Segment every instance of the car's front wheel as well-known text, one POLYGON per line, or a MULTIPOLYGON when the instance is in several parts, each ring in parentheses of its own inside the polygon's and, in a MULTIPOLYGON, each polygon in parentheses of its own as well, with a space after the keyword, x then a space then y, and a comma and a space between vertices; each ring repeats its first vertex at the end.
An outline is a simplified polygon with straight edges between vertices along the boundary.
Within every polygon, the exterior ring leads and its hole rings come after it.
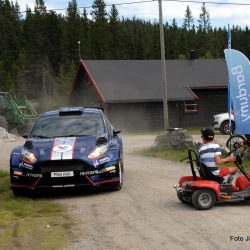
POLYGON ((231 134, 231 131, 232 133, 235 129, 235 125, 234 122, 231 122, 231 128, 229 122, 230 121, 224 121, 221 126, 220 129, 220 131, 224 134, 231 134))
POLYGON ((22 189, 12 189, 13 194, 15 197, 24 196, 25 194, 24 190, 22 189))
POLYGON ((120 180, 118 184, 115 185, 113 189, 117 191, 118 191, 122 189, 123 181, 123 165, 121 161, 120 160, 118 167, 117 166, 117 171, 119 176, 119 180, 120 180))
POLYGON ((199 190, 195 190, 192 196, 192 203, 195 208, 199 210, 205 210, 210 209, 214 205, 216 201, 216 197, 214 191, 213 191, 209 189, 197 189, 199 190))

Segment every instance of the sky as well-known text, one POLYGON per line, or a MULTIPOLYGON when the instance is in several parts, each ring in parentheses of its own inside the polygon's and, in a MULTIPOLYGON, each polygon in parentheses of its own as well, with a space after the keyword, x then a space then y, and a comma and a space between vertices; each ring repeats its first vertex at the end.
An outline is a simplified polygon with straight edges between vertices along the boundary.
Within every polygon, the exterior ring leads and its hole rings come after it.
MULTIPOLYGON (((206 8, 210 15, 210 19, 212 27, 225 27, 235 25, 242 26, 240 27, 250 26, 250 5, 219 5, 208 3, 206 3, 206 8)), ((158 0, 151 2, 147 2, 148 0, 104 0, 107 6, 107 11, 109 11, 111 7, 107 5, 117 4, 116 7, 119 13, 119 17, 131 18, 134 16, 141 19, 155 21, 159 21, 159 13, 158 0), (124 3, 131 3, 134 2, 138 2, 133 4, 128 4, 118 5, 124 3), (142 2, 144 3, 137 3, 142 2)), ((180 27, 182 24, 186 9, 188 5, 192 13, 196 25, 197 25, 197 21, 201 12, 202 0, 193 0, 201 3, 183 2, 187 0, 168 1, 162 0, 163 6, 163 16, 164 22, 172 23, 174 17, 180 27)), ((51 9, 60 9, 67 8, 69 0, 44 0, 48 10, 51 9)), ((33 10, 35 0, 17 0, 20 6, 21 11, 25 11, 27 5, 33 10)), ((204 0, 209 2, 250 4, 250 0, 204 0)), ((77 0, 78 4, 78 7, 91 7, 94 0, 77 0)), ((91 8, 86 8, 87 12, 91 13, 91 8)), ((56 11, 62 13, 64 11, 56 11)), ((82 12, 83 8, 79 10, 82 12)))

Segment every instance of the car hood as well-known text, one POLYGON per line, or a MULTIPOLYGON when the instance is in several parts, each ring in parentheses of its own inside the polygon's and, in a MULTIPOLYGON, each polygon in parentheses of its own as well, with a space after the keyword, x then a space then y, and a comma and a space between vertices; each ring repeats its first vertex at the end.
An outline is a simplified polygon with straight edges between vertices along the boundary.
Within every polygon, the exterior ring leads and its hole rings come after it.
POLYGON ((30 139, 26 141, 24 147, 28 147, 30 151, 34 152, 37 157, 38 161, 53 160, 64 160, 77 159, 81 159, 85 157, 89 154, 97 147, 96 142, 99 137, 91 136, 82 136, 80 137, 61 137, 50 139, 30 139))
MULTIPOLYGON (((229 119, 229 115, 226 111, 225 113, 221 113, 214 115, 214 118, 229 119)), ((231 115, 231 119, 234 119, 234 115, 232 113, 231 115)))

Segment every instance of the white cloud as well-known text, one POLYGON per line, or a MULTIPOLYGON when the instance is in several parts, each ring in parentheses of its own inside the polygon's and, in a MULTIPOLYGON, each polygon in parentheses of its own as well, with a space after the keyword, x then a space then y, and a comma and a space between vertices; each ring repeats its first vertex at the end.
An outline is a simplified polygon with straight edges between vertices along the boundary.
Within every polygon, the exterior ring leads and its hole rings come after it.
MULTIPOLYGON (((206 8, 209 12, 212 24, 216 26, 221 25, 226 27, 228 22, 232 25, 239 25, 243 26, 250 25, 250 6, 220 5, 210 4, 206 4, 206 8)), ((120 3, 129 3, 142 1, 144 0, 104 0, 107 5, 113 4, 117 4, 117 8, 119 12, 119 17, 126 17, 130 18, 134 16, 138 18, 149 20, 158 20, 159 16, 158 15, 158 0, 156 0, 153 2, 146 2, 134 4, 118 5, 120 3)), ((193 3, 163 1, 163 11, 164 21, 171 21, 174 17, 178 20, 180 25, 182 23, 187 5, 189 5, 193 15, 195 22, 199 17, 201 10, 202 3, 197 4, 193 3)), ((48 10, 49 9, 67 8, 69 0, 53 0, 44 0, 48 10)), ((21 10, 25 10, 27 4, 33 9, 35 0, 18 0, 19 5, 21 6, 21 10)), ((78 7, 84 7, 91 6, 94 0, 78 0, 78 7)), ((230 2, 243 3, 250 4, 250 0, 212 0, 214 1, 227 3, 230 2)), ((107 10, 110 10, 110 7, 107 7, 107 10)), ((91 8, 86 11, 90 12, 91 8)))

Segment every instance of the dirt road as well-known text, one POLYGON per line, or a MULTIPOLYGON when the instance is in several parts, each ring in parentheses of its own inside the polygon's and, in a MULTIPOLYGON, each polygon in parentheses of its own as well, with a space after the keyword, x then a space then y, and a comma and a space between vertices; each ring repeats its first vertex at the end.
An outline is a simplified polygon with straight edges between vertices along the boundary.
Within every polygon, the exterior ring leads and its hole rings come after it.
POLYGON ((249 202, 226 203, 216 205, 212 210, 206 211, 198 211, 189 206, 182 204, 177 198, 173 185, 177 183, 179 176, 189 173, 189 168, 184 164, 157 159, 144 157, 134 154, 135 150, 152 145, 154 138, 153 136, 124 136, 125 167, 124 185, 122 190, 118 192, 107 192, 94 194, 82 197, 61 199, 60 202, 69 207, 69 213, 73 215, 77 221, 76 242, 66 249, 91 249, 95 250, 108 249, 180 249, 249 249, 250 245, 250 241, 236 241, 230 237, 246 237, 250 235, 249 224, 250 220, 249 211, 249 202))
MULTIPOLYGON (((118 192, 100 192, 71 197, 56 197, 55 200, 67 206, 69 214, 74 218, 76 227, 74 232, 75 236, 72 243, 64 249, 86 249, 90 250, 129 249, 205 249, 250 249, 250 232, 249 225, 250 221, 249 208, 250 202, 219 203, 213 209, 206 211, 198 211, 187 205, 182 204, 177 198, 173 185, 177 183, 179 177, 190 172, 187 165, 179 163, 136 155, 135 150, 152 145, 155 136, 124 136, 124 154, 125 164, 124 185, 122 190, 118 192)), ((2 162, 6 155, 2 155, 2 144, 0 144, 2 162)))

